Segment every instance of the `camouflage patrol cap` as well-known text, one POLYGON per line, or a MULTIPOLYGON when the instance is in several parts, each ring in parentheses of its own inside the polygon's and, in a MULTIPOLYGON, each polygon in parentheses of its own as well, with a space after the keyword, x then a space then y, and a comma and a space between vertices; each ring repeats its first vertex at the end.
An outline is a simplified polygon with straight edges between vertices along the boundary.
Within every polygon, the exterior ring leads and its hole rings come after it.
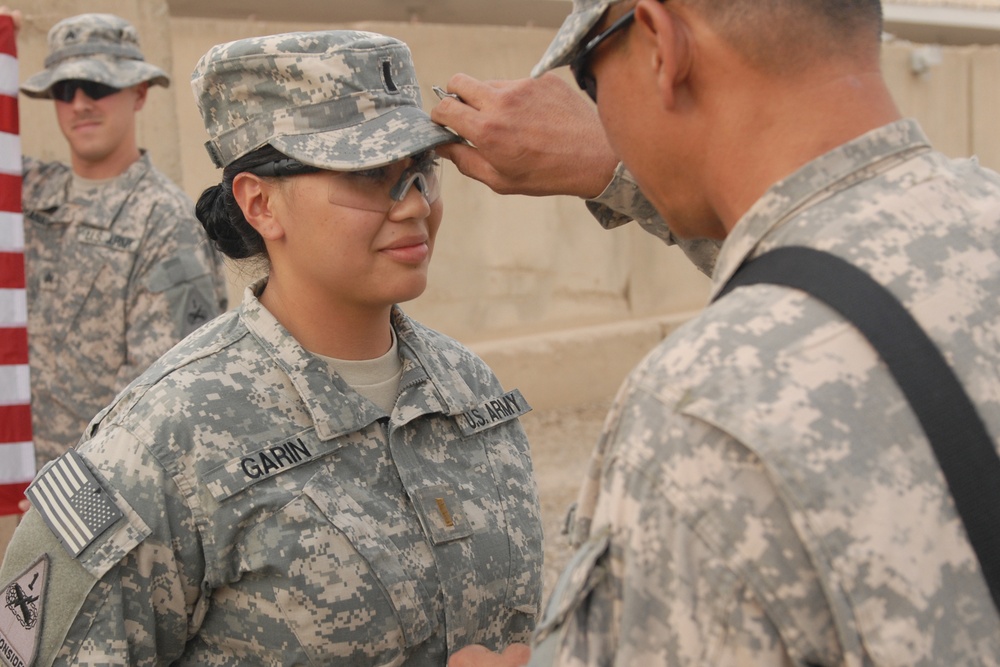
POLYGON ((569 64, 578 51, 582 48, 584 38, 599 21, 608 8, 623 0, 573 0, 573 9, 562 25, 540 61, 535 66, 532 71, 532 77, 538 77, 552 69, 569 64))
POLYGON ((349 171, 384 165, 460 138, 432 121, 424 111, 409 49, 401 41, 374 33, 355 31, 323 31, 291 33, 245 39, 213 47, 200 59, 192 75, 192 88, 210 138, 205 147, 219 168, 267 144, 305 164, 331 170, 349 171))
POLYGON ((45 61, 45 70, 27 79, 19 88, 28 96, 35 98, 51 98, 51 86, 60 81, 75 79, 97 82, 117 88, 126 88, 147 81, 154 85, 169 86, 169 76, 162 70, 146 62, 140 49, 137 31, 128 21, 111 14, 88 13, 67 18, 54 25, 48 34, 49 54, 45 61))

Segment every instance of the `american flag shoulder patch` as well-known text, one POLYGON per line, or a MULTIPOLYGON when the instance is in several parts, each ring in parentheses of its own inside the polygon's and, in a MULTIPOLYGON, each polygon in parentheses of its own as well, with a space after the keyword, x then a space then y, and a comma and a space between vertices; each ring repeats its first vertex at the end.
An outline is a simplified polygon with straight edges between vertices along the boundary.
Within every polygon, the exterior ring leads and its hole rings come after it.
POLYGON ((76 450, 69 450, 42 471, 27 489, 26 496, 72 557, 76 558, 90 544, 123 515, 107 492, 95 478, 76 450))

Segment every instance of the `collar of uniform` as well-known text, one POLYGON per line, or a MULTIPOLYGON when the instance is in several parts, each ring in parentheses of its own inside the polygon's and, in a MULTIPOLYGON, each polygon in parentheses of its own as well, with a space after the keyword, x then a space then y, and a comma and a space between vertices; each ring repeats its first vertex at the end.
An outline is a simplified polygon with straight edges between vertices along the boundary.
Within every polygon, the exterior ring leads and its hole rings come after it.
POLYGON ((410 359, 419 366, 430 380, 429 387, 424 393, 424 409, 429 412, 439 411, 450 416, 462 414, 472 406, 478 405, 482 400, 469 385, 459 368, 471 369, 471 353, 436 331, 432 330, 410 319, 398 306, 393 308, 393 325, 396 331, 404 361, 404 373, 401 383, 401 390, 419 379, 405 361, 410 359))
POLYGON ((257 297, 266 285, 265 277, 245 288, 240 316, 250 333, 273 360, 286 374, 312 418, 318 438, 323 441, 357 431, 385 416, 376 406, 349 387, 341 378, 330 373, 329 365, 303 348, 294 338, 259 301, 257 297))
POLYGON ((747 212, 736 224, 721 247, 712 280, 711 301, 724 286, 743 262, 770 249, 769 245, 763 241, 772 231, 800 211, 859 182, 885 171, 914 155, 931 149, 928 139, 915 119, 903 119, 878 128, 834 149, 805 165, 785 179, 772 186, 747 212))
POLYGON ((72 174, 68 168, 59 178, 51 178, 32 205, 37 210, 54 210, 49 220, 54 223, 82 223, 88 226, 103 229, 109 229, 138 183, 152 167, 151 162, 146 152, 142 151, 140 157, 110 187, 101 190, 100 198, 90 201, 71 201, 67 200, 72 174))

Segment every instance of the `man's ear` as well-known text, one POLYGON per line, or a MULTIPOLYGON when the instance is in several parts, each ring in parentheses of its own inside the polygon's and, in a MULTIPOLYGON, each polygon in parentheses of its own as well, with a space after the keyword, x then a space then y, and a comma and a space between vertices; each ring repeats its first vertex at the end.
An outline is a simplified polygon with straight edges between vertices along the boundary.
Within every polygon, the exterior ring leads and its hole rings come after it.
POLYGON ((673 109, 677 103, 678 87, 684 85, 689 74, 692 54, 688 31, 683 16, 667 7, 667 3, 656 0, 639 0, 635 8, 635 25, 633 29, 649 48, 650 64, 654 72, 661 103, 665 109, 673 109))
POLYGON ((241 209, 247 222, 267 241, 274 241, 284 236, 284 229, 274 214, 275 196, 279 188, 278 184, 264 179, 248 172, 242 172, 234 178, 232 187, 234 199, 241 209))
POLYGON ((149 86, 149 82, 142 82, 135 87, 136 91, 136 99, 134 107, 134 111, 138 112, 143 108, 146 101, 149 86))

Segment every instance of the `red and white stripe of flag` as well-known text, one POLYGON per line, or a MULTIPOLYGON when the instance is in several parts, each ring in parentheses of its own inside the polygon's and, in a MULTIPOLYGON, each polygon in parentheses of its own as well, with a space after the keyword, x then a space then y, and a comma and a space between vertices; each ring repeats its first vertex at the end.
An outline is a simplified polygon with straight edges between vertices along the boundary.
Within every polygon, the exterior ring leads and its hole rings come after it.
POLYGON ((0 16, 0 515, 18 514, 17 504, 35 473, 35 460, 31 425, 23 223, 21 208, 22 174, 18 111, 18 68, 14 25, 11 16, 0 16))

